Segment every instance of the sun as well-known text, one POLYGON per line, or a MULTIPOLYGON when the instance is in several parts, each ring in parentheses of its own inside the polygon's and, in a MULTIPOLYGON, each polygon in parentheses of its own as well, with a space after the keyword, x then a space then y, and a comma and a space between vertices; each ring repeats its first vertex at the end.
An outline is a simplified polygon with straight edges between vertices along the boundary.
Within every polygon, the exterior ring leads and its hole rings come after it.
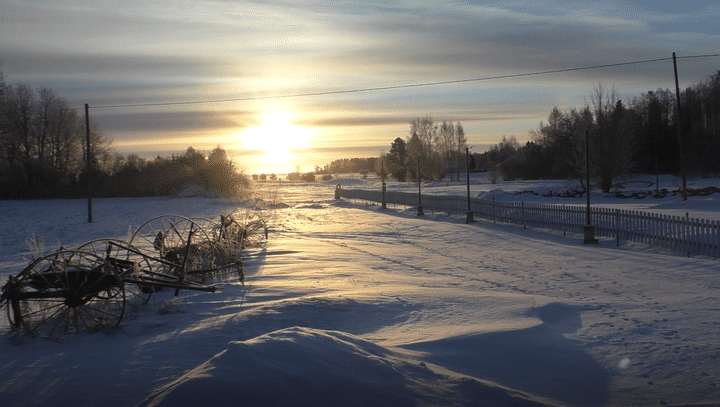
POLYGON ((288 111, 267 113, 262 116, 264 124, 252 127, 245 131, 241 137, 246 149, 260 151, 264 154, 260 158, 264 166, 277 166, 289 164, 293 158, 293 152, 305 148, 312 136, 312 131, 307 127, 290 124, 293 116, 288 111))

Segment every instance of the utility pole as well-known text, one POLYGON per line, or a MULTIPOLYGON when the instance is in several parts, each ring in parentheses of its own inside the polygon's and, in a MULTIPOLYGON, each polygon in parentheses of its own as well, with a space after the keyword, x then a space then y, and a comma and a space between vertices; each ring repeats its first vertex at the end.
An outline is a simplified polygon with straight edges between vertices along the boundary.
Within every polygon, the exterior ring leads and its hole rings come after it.
POLYGON ((421 186, 420 164, 420 158, 418 155, 417 160, 417 165, 418 187, 418 207, 417 216, 422 216, 424 215, 424 211, 422 203, 421 186))
POLYGON ((385 209, 387 208, 386 200, 385 196, 386 188, 386 175, 384 167, 384 162, 381 161, 381 168, 382 188, 382 208, 385 209))
POLYGON ((88 223, 93 223, 93 212, 92 191, 91 160, 91 149, 89 121, 89 105, 85 103, 85 113, 86 135, 86 169, 87 185, 88 223))
POLYGON ((682 130, 681 109, 681 100, 679 87, 676 57, 675 51, 673 53, 673 60, 674 74, 676 93, 676 99, 677 131, 679 148, 682 185, 682 195, 683 201, 687 201, 686 175, 685 152, 684 134, 682 130))
POLYGON ((469 155, 469 148, 471 147, 466 147, 466 165, 467 187, 467 204, 466 223, 470 223, 474 221, 474 216, 471 208, 470 187, 470 178, 469 155))
POLYGON ((589 137, 588 130, 585 130, 585 156, 586 182, 586 223, 584 227, 584 244, 594 243, 598 243, 598 241, 595 237, 594 233, 595 231, 594 226, 591 225, 590 191, 590 182, 589 149, 589 137))

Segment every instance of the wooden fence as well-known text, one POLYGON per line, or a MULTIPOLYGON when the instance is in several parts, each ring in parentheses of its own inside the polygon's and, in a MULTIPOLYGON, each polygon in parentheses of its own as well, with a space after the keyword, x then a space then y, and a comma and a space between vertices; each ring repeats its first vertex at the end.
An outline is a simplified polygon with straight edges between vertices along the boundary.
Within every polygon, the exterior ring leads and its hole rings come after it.
MULTIPOLYGON (((720 221, 691 218, 687 216, 673 216, 640 211, 607 208, 591 207, 591 223, 595 228, 595 236, 615 238, 618 245, 623 241, 637 242, 691 255, 704 255, 720 259, 720 221)), ((573 233, 583 233, 586 220, 586 206, 513 203, 506 203, 470 198, 470 207, 474 215, 495 222, 501 222, 573 233)), ((383 191, 377 191, 350 189, 338 189, 339 198, 417 207, 421 205, 425 208, 435 211, 460 214, 466 214, 468 206, 468 197, 454 196, 422 195, 415 193, 388 191, 383 195, 383 191)))

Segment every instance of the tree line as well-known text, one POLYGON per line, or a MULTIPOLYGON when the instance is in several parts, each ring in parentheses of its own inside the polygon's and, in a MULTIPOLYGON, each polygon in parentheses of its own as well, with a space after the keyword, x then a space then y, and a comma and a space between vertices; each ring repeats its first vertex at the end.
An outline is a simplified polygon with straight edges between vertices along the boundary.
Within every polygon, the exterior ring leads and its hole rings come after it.
POLYGON ((561 110, 556 107, 550 112, 547 123, 541 122, 538 127, 530 132, 531 140, 521 146, 514 137, 505 137, 485 153, 473 155, 473 170, 494 171, 505 180, 525 179, 578 178, 583 183, 585 171, 586 131, 588 143, 590 175, 603 192, 608 192, 619 177, 634 173, 661 174, 681 174, 683 161, 686 172, 708 177, 720 175, 720 70, 706 80, 687 88, 680 93, 680 114, 678 119, 676 92, 660 89, 643 93, 626 101, 621 100, 616 89, 597 84, 585 106, 561 110))
MULTIPOLYGON (((8 84, 0 70, 0 199, 73 198, 86 196, 88 175, 86 155, 87 135, 84 117, 69 107, 67 101, 46 87, 35 91, 25 84, 15 85, 8 84)), ((172 195, 189 184, 197 185, 218 195, 232 195, 248 185, 247 178, 236 170, 233 164, 219 146, 207 156, 191 147, 182 155, 148 160, 133 154, 125 156, 113 152, 112 140, 101 133, 96 126, 90 125, 90 178, 94 197, 127 197, 172 195)))
POLYGON ((127 156, 115 155, 112 166, 100 176, 97 182, 100 189, 100 196, 118 197, 165 196, 173 195, 190 185, 195 185, 218 196, 236 196, 249 187, 248 177, 237 171, 233 163, 227 156, 225 150, 218 146, 207 155, 190 147, 182 154, 169 157, 157 157, 153 160, 145 159, 133 154, 127 156))
POLYGON ((392 142, 389 153, 382 153, 376 164, 376 172, 383 178, 390 174, 394 179, 402 182, 416 179, 439 180, 450 174, 451 179, 455 178, 459 179, 459 173, 465 170, 467 141, 462 124, 444 121, 437 123, 429 116, 415 118, 410 123, 410 135, 406 141, 399 137, 392 142))
POLYGON ((319 175, 330 174, 340 174, 355 173, 366 174, 374 172, 377 165, 377 157, 367 157, 365 158, 351 158, 339 159, 332 161, 329 165, 325 165, 322 169, 317 165, 314 172, 319 175))

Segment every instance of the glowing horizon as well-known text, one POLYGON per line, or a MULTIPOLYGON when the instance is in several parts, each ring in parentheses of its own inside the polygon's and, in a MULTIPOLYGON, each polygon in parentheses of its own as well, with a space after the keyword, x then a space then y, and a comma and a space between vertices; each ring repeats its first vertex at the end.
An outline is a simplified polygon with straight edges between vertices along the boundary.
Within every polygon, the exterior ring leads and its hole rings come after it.
MULTIPOLYGON (((183 153, 189 146, 206 152, 218 146, 236 152, 241 166, 251 172, 308 170, 362 153, 366 158, 386 151, 397 136, 407 140, 410 120, 421 116, 462 123, 470 145, 496 144, 506 135, 524 142, 553 109, 581 108, 597 83, 616 87, 623 99, 659 89, 674 88, 672 61, 500 79, 504 76, 648 60, 718 53, 717 3, 707 0, 679 4, 646 0, 498 2, 412 2, 400 0, 388 8, 361 1, 334 8, 320 2, 196 2, 189 6, 162 1, 118 4, 104 0, 85 6, 52 0, 5 0, 2 13, 9 16, 0 27, 0 67, 7 85, 25 84, 34 89, 49 88, 80 112, 86 103, 91 107, 91 119, 122 154, 183 153), (288 139, 277 139, 276 133, 295 134, 288 139), (495 80, 466 81, 471 78, 499 78, 495 80), (414 86, 450 82, 441 86, 414 86)), ((709 78, 717 69, 718 58, 678 59, 679 80, 681 89, 709 78)))
POLYGON ((240 143, 239 148, 251 151, 257 151, 262 153, 257 159, 256 168, 268 168, 272 169, 287 168, 296 160, 296 154, 306 148, 312 142, 313 130, 308 127, 290 123, 295 119, 293 114, 287 111, 277 111, 262 114, 263 124, 246 129, 238 136, 240 143))

